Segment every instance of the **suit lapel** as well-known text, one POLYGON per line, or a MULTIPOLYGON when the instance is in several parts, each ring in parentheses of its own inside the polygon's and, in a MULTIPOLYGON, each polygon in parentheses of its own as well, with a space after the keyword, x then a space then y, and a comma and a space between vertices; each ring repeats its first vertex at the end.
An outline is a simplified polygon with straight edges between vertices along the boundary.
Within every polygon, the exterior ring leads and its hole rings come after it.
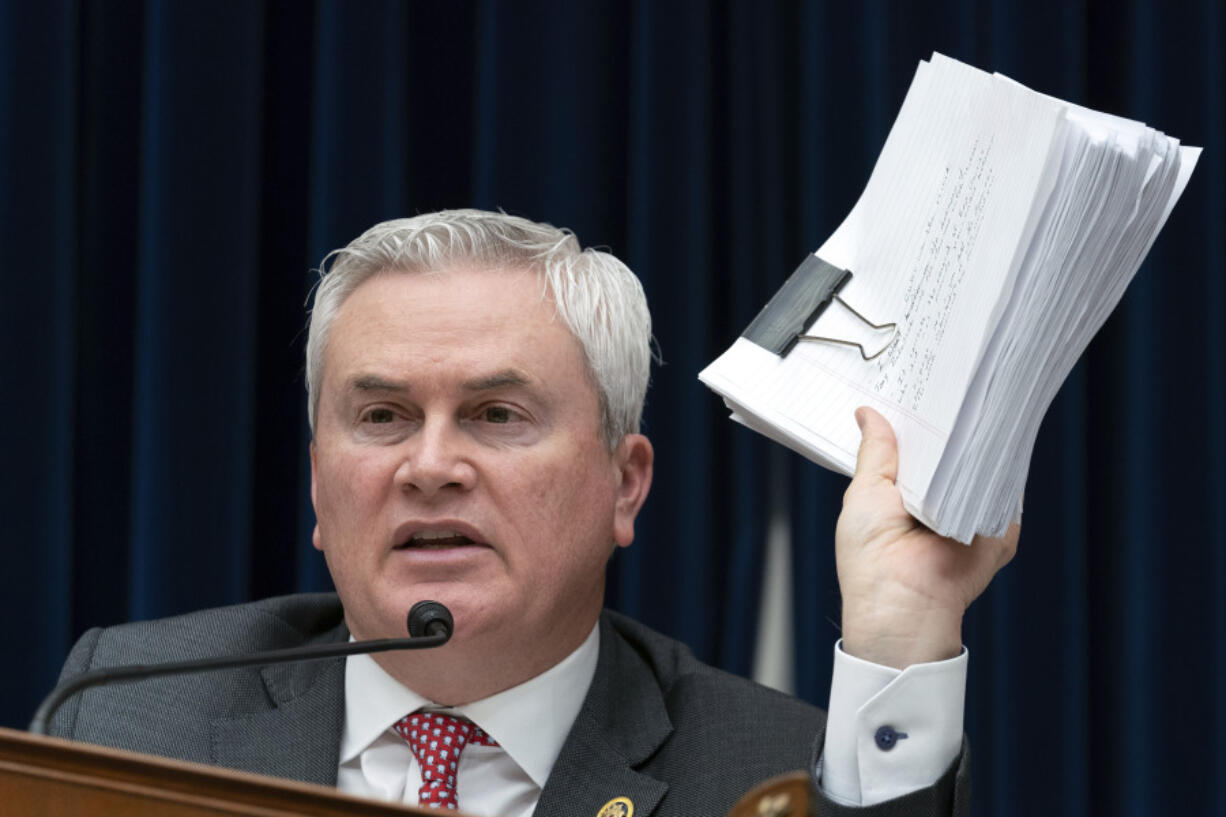
POLYGON ((633 803, 635 817, 649 817, 668 789, 668 784, 636 769, 657 750, 673 730, 656 677, 644 661, 602 617, 600 658, 592 685, 538 802, 534 817, 595 817, 604 805, 615 798, 624 796, 633 803))
MULTIPOLYGON (((276 665, 263 668, 261 675, 269 700, 268 709, 215 720, 212 725, 212 762, 219 766, 331 786, 336 784, 339 747, 344 717, 344 658, 276 665)), ((307 643, 335 642, 349 637, 342 625, 307 643)))

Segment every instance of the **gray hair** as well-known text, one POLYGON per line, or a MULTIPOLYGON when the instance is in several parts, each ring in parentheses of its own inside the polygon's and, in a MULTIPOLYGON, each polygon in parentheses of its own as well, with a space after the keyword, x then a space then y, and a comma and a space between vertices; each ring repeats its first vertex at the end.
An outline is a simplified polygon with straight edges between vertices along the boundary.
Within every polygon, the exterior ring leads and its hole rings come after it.
POLYGON ((626 434, 638 432, 648 381, 652 353, 651 320, 641 283, 625 264, 610 253, 590 248, 582 249, 572 232, 502 213, 473 210, 451 210, 384 222, 374 226, 343 248, 332 251, 323 259, 309 324, 306 357, 309 420, 313 436, 316 429, 324 353, 332 323, 345 299, 370 277, 388 270, 407 273, 436 271, 456 262, 475 263, 485 267, 535 271, 541 279, 542 295, 552 294, 557 314, 580 343, 599 399, 601 434, 611 450, 626 434))

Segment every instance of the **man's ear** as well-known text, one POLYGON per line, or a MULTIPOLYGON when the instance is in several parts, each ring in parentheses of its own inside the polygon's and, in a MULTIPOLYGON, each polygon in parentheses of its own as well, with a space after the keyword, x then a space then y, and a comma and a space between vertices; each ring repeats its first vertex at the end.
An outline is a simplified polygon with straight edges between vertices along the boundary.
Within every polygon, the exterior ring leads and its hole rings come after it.
POLYGON ((321 536, 318 521, 317 484, 317 469, 316 458, 317 454, 314 440, 309 445, 309 453, 311 469, 310 494, 313 508, 316 510, 316 523, 313 530, 312 537, 313 546, 318 550, 323 551, 321 536))
POLYGON ((628 434, 622 439, 613 455, 618 477, 615 500, 613 533, 615 543, 621 547, 629 546, 634 538, 634 522, 649 492, 653 474, 654 450, 649 440, 641 434, 628 434))

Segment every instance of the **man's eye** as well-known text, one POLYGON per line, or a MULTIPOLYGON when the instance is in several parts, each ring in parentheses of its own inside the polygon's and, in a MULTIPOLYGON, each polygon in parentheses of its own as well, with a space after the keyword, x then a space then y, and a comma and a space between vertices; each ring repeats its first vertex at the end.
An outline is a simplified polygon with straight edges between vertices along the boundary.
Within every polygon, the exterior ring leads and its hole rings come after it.
POLYGON ((395 414, 392 410, 384 408, 378 408, 368 411, 365 418, 366 422, 378 424, 384 424, 394 422, 396 418, 395 414))
POLYGON ((483 409, 482 416, 486 422, 498 424, 505 424, 511 422, 514 418, 514 414, 511 410, 504 406, 490 406, 483 409))

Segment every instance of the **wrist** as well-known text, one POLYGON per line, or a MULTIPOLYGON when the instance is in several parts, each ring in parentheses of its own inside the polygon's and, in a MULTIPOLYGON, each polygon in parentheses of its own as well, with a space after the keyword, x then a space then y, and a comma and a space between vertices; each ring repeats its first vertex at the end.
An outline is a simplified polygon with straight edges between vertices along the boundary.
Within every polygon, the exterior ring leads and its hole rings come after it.
POLYGON ((878 606, 868 610, 854 610, 845 604, 843 611, 843 650, 853 656, 874 663, 899 669, 915 664, 947 660, 958 656, 962 649, 961 628, 962 614, 940 609, 914 610, 889 609, 878 606))

